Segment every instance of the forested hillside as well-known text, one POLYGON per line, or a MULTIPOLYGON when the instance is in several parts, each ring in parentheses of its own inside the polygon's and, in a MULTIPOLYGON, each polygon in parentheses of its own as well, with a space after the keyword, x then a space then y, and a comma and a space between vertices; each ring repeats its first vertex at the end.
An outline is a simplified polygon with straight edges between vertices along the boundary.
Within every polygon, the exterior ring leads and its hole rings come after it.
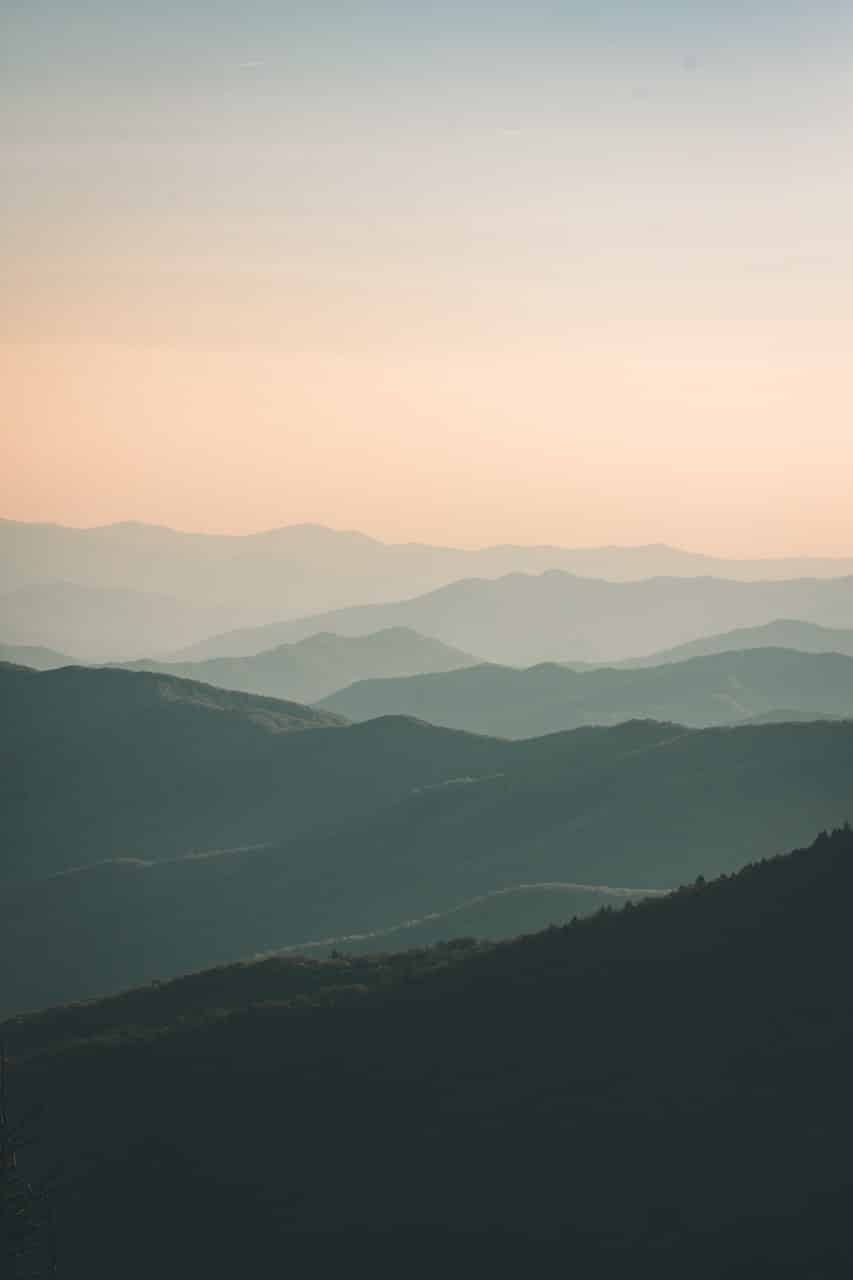
POLYGON ((426 1250, 431 1256, 475 1246, 480 1266, 494 1266, 530 1246, 596 1274, 623 1275, 626 1265, 691 1276, 841 1276, 851 1260, 846 1208, 853 1031, 847 989, 853 944, 845 916, 853 888, 853 838, 848 827, 795 854, 644 904, 509 943, 316 963, 287 959, 215 972, 94 1005, 7 1023, 15 1105, 45 1104, 40 1149, 27 1158, 33 1173, 61 1158, 63 1170, 55 1201, 64 1275, 92 1280, 116 1274, 144 1277, 159 1268, 230 1276, 250 1249, 253 1267, 270 1269, 283 1257, 344 1260, 355 1247, 426 1250))

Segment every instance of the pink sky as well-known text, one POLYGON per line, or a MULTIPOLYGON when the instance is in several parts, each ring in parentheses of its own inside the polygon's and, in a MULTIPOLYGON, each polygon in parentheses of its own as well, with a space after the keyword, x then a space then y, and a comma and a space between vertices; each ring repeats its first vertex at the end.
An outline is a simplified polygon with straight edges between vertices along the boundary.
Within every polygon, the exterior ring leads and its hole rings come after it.
POLYGON ((503 540, 576 544, 664 541, 725 554, 851 554, 853 542, 849 501, 853 460, 848 369, 827 356, 781 371, 764 361, 657 358, 652 354, 591 350, 583 353, 418 351, 415 355, 312 353, 87 344, 7 345, 0 353, 4 399, 5 463, 0 476, 0 506, 7 517, 85 525, 131 518, 205 531, 242 532, 303 520, 357 528, 389 540, 420 539, 470 545, 503 540))
POLYGON ((582 544, 662 541, 725 555, 853 554, 850 494, 853 471, 853 206, 850 11, 820 0, 814 6, 626 4, 521 8, 440 5, 432 17, 377 3, 344 34, 330 8, 249 6, 220 30, 194 1, 188 4, 81 16, 61 41, 45 7, 23 7, 9 18, 7 200, 0 214, 0 516, 87 525, 132 518, 196 530, 247 531, 305 520, 356 528, 380 537, 475 545, 498 541, 582 544))

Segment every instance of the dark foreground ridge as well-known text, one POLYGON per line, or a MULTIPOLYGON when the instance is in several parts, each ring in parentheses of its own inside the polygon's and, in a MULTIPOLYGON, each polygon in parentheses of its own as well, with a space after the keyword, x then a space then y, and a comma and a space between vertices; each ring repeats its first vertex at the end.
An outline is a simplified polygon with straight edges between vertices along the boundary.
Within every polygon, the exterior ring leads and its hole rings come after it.
POLYGON ((578 1275, 819 1276, 848 1275, 852 1038, 849 978, 852 958, 853 834, 848 826, 791 855, 750 866, 736 875, 505 944, 442 947, 401 956, 306 961, 289 959, 223 969, 91 1005, 46 1013, 6 1024, 14 1105, 45 1104, 38 1162, 65 1166, 55 1198, 63 1276, 271 1275, 291 1262, 357 1261, 383 1247, 402 1269, 434 1252, 445 1264, 496 1268, 517 1250, 529 1261, 546 1256, 578 1275))

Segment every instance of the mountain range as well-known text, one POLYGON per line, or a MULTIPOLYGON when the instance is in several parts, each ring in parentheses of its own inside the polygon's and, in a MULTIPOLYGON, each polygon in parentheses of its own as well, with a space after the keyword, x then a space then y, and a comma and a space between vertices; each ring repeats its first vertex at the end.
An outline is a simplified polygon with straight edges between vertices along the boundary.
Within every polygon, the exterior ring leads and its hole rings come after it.
POLYGON ((853 563, 716 562, 664 547, 587 549, 389 546, 361 536, 303 525, 244 538, 207 537, 131 524, 83 531, 0 522, 0 1007, 14 1110, 47 1117, 37 1142, 0 1171, 0 1243, 10 1204, 44 1210, 32 1178, 65 1163, 34 1239, 60 1242, 59 1269, 70 1277, 233 1274, 355 1265, 381 1242, 396 1273, 435 1257, 434 1269, 549 1265, 592 1275, 647 1271, 706 1279, 848 1274, 853 1256, 847 1224, 852 1027, 847 998, 853 853, 853 563))
POLYGON ((0 521, 0 640, 9 645, 46 646, 82 660, 196 660, 219 657, 244 657, 324 631, 353 636, 401 625, 493 661, 526 664, 548 660, 618 661, 699 639, 708 632, 761 624, 786 616, 827 626, 853 626, 853 612, 831 604, 831 582, 849 575, 853 562, 782 558, 775 561, 724 561, 665 547, 611 548, 495 547, 479 550, 387 544, 360 535, 304 524, 247 536, 188 534, 155 526, 127 524, 81 529, 0 521), (602 609, 624 623, 624 637, 590 628, 589 614, 602 609), (527 645, 515 633, 507 613, 532 608, 532 633, 527 645), (576 580, 573 603, 543 600, 561 594, 555 583, 576 580), (541 631, 551 625, 561 653, 541 631), (492 617, 493 627, 484 626, 483 612, 492 617), (661 615, 655 628, 648 613, 661 615), (501 640, 492 633, 510 627, 501 640), (369 613, 384 603, 388 612, 369 613))
POLYGON ((627 660, 618 665, 635 666, 659 665, 722 653, 734 652, 757 648, 780 648, 809 653, 840 653, 853 657, 853 628, 823 626, 795 619, 778 619, 758 626, 737 628, 720 634, 709 635, 673 648, 660 651, 646 657, 627 660))
POLYGON ((409 675, 425 672, 447 671, 473 665, 477 660, 470 655, 403 627, 396 627, 363 636, 352 637, 321 633, 247 657, 209 659, 195 662, 165 662, 148 659, 125 665, 130 669, 161 672, 237 690, 308 703, 316 701, 358 680, 379 676, 409 675))
POLYGON ((43 672, 0 665, 0 698, 5 712, 0 722, 0 799, 4 820, 4 844, 0 859, 0 881, 44 876, 107 858, 159 859, 217 848, 252 845, 320 827, 400 799, 417 786, 432 785, 460 776, 481 776, 504 767, 513 745, 396 719, 349 727, 335 715, 300 705, 221 689, 168 676, 107 668, 66 668, 43 672))
POLYGON ((336 530, 315 524, 298 524, 247 535, 193 534, 150 524, 126 522, 90 528, 0 520, 0 592, 35 583, 62 580, 99 588, 128 588, 172 596, 203 606, 233 605, 248 609, 266 608, 273 597, 282 604, 282 617, 362 602, 375 602, 419 594, 462 577, 499 577, 511 573, 559 569, 585 576, 616 580, 631 580, 659 576, 716 576, 746 580, 853 575, 853 558, 722 559, 663 546, 569 548, 554 546, 497 545, 475 550, 413 543, 389 544, 357 532, 336 530))
POLYGON ((148 653, 182 647, 224 626, 234 625, 244 614, 229 608, 199 606, 170 596, 122 587, 97 587, 66 581, 49 581, 21 586, 0 595, 0 633, 6 648, 33 647, 56 650, 73 656, 72 661, 105 661, 118 658, 143 656, 148 653))
MULTIPOLYGON (((51 647, 87 661, 163 658, 171 652, 200 645, 177 660, 248 655, 323 630, 351 633, 351 626, 315 623, 267 635, 201 645, 205 638, 267 624, 286 622, 350 606, 409 600, 462 579, 496 579, 511 574, 538 575, 551 570, 621 583, 656 577, 714 577, 745 581, 838 577, 853 574, 853 560, 786 559, 770 560, 721 560, 664 546, 580 548, 500 546, 469 550, 413 544, 386 544, 361 534, 302 524, 245 536, 192 534, 131 522, 89 529, 0 521, 0 639, 7 644, 51 647)), ((405 618, 355 628, 367 632, 403 624, 494 660, 512 660, 505 654, 457 642, 405 618)), ((770 620, 760 610, 758 616, 722 616, 718 629, 770 620)), ((694 639, 706 629, 702 622, 690 632, 663 637, 662 646, 694 639)), ((584 657, 572 648, 563 655, 543 650, 518 661, 584 657)), ((593 660, 635 656, 627 652, 586 653, 593 660)), ((794 609, 791 616, 813 617, 794 609)))
MULTIPOLYGON (((372 947, 383 948, 382 932, 436 913, 448 913, 494 891, 559 884, 640 893, 731 870, 827 823, 842 823, 853 806, 853 723, 828 722, 701 730, 643 721, 513 742, 452 731, 397 717, 348 726, 318 712, 146 673, 71 668, 43 674, 7 668, 1 672, 8 715, 3 725, 3 810, 7 816, 0 902, 0 969, 14 977, 4 985, 5 1012, 97 994, 262 952, 360 934, 376 934, 372 947)), ((501 902, 501 931, 514 932, 511 898, 501 902)))
MULTIPOLYGON (((244 657, 179 662, 150 658, 119 664, 129 669, 159 672, 257 694, 309 703, 319 701, 359 681, 455 670, 478 665, 476 657, 401 626, 362 636, 337 636, 330 632, 310 634, 302 640, 244 657)), ((641 658, 626 659, 613 665, 623 668, 657 667, 698 657, 757 649, 786 649, 815 654, 835 652, 853 656, 853 631, 792 620, 778 620, 758 627, 735 629, 641 658)), ((78 659, 52 649, 36 646, 0 644, 0 660, 41 670, 80 664, 78 659)), ((793 718, 818 713, 815 707, 797 708, 797 697, 791 706, 776 706, 757 714, 763 718, 785 714, 793 718)), ((606 663, 577 662, 564 664, 579 670, 595 670, 606 663)), ((692 723, 691 712, 670 711, 671 718, 692 723)), ((701 723, 714 722, 714 715, 702 712, 701 723)), ((825 714, 838 714, 837 707, 825 714)))
POLYGON ((451 672, 392 679, 363 680, 324 699, 319 706, 356 722, 384 715, 408 715, 449 727, 505 737, 530 737, 588 724, 613 724, 635 718, 667 720, 693 726, 733 723, 784 711, 795 716, 820 715, 853 716, 853 658, 834 653, 808 653, 778 648, 757 648, 639 668, 623 667, 577 671, 551 663, 523 670, 493 665, 481 665, 451 672))
POLYGON ((95 1280, 121 1274, 135 1280, 166 1269, 215 1277, 242 1274, 248 1247, 256 1270, 274 1269, 281 1257, 310 1259, 315 1267, 345 1266, 366 1250, 385 1268, 404 1256, 437 1268, 448 1259, 498 1271, 539 1262, 612 1278, 632 1271, 707 1279, 845 1275, 853 1259, 848 1228, 850 1095, 853 1042, 848 993, 853 944, 848 916, 853 887, 853 837, 847 827, 793 853, 666 897, 496 946, 462 945, 399 955, 309 961, 290 957, 210 971, 94 1004, 46 1012, 2 1026, 12 1057, 12 1103, 19 1115, 40 1104, 40 1142, 26 1154, 29 1177, 63 1165, 54 1200, 65 1274, 95 1280))
POLYGON ((789 616, 828 627, 853 627, 853 577, 824 580, 808 579, 773 582, 741 582, 710 578, 657 578, 631 583, 614 583, 578 577, 556 570, 537 575, 514 574, 494 580, 462 580, 420 597, 389 604, 357 607, 224 634, 188 648, 182 656, 185 660, 254 653, 323 631, 355 636, 402 625, 492 662, 524 666, 547 661, 611 662, 639 656, 739 626, 755 626, 789 616))

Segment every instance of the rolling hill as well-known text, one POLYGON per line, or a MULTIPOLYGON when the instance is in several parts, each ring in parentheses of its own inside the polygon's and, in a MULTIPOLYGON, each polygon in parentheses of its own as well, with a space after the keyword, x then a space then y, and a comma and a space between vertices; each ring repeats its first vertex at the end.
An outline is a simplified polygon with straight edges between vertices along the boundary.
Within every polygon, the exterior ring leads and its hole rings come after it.
POLYGON ((721 1277, 842 1276, 853 1262, 848 1223, 853 1028, 848 997, 853 941, 848 918, 853 886, 853 839, 847 827, 795 853, 678 894, 504 944, 314 962, 288 958, 217 970, 98 1004, 44 1013, 3 1026, 12 1055, 12 1104, 21 1114, 42 1103, 41 1143, 22 1155, 22 1178, 63 1163, 54 1206, 64 1274, 91 1280, 115 1276, 116 1257, 130 1280, 164 1270, 231 1276, 243 1269, 248 1240, 255 1268, 275 1269, 281 1256, 340 1266, 365 1252, 390 1264, 405 1256, 436 1267, 449 1258, 498 1270, 536 1260, 614 1278, 628 1270, 711 1280, 721 1277))
POLYGON ((391 604, 357 607, 215 636, 176 656, 189 660, 257 652, 322 631, 355 637, 388 627, 405 626, 490 661, 512 665, 572 661, 611 662, 648 653, 734 627, 759 625, 787 615, 831 627, 853 626, 853 577, 825 580, 807 579, 773 582, 741 582, 710 578, 656 578, 640 582, 614 583, 551 571, 538 575, 513 574, 496 580, 471 579, 457 582, 428 594, 391 604))
POLYGON ((204 661, 167 663, 149 660, 126 664, 130 669, 165 672, 177 677, 202 681, 222 687, 307 703, 314 702, 357 680, 378 676, 411 675, 427 672, 453 670, 476 662, 471 656, 406 628, 390 628, 367 636, 343 637, 328 633, 315 634, 301 641, 242 658, 221 658, 204 661))
POLYGON ((417 716, 433 723, 497 736, 530 737, 586 724, 612 724, 635 718, 669 720, 692 726, 733 723, 775 713, 782 707, 794 716, 853 715, 853 658, 833 653, 812 654, 782 649, 763 648, 690 659, 642 669, 614 668, 576 671, 550 663, 523 670, 488 664, 447 673, 402 678, 361 681, 320 702, 320 707, 358 722, 386 714, 417 716))
POLYGON ((707 636, 646 657, 622 662, 623 666, 638 666, 657 665, 723 653, 741 651, 754 648, 784 648, 810 653, 824 653, 833 652, 853 656, 853 628, 819 626, 818 624, 788 619, 778 619, 759 626, 739 628, 720 634, 707 636))
POLYGON ((463 774, 479 775, 503 767, 508 745, 401 721, 344 729, 339 717, 300 705, 220 689, 172 677, 113 669, 66 668, 42 673, 0 665, 0 698, 5 712, 0 722, 0 799, 4 833, 0 880, 41 876, 114 857, 157 859, 207 849, 260 843, 368 810, 406 795, 413 788, 463 774))
MULTIPOLYGON (((450 913, 477 897, 532 884, 566 884, 657 891, 737 868, 787 839, 802 840, 822 824, 841 824, 853 809, 853 723, 840 722, 697 730, 643 721, 507 743, 391 718, 357 726, 275 735, 280 747, 261 771, 274 798, 262 812, 269 826, 282 823, 282 838, 255 849, 227 849, 237 841, 211 841, 221 854, 130 859, 141 823, 121 804, 112 817, 114 849, 109 861, 81 867, 79 817, 66 818, 68 870, 57 876, 6 886, 0 902, 0 970, 14 975, 3 990, 5 1012, 99 994, 247 956, 355 934, 377 934, 435 913, 450 913)), ((502 931, 515 932, 526 908, 509 898, 500 902, 502 931)))

